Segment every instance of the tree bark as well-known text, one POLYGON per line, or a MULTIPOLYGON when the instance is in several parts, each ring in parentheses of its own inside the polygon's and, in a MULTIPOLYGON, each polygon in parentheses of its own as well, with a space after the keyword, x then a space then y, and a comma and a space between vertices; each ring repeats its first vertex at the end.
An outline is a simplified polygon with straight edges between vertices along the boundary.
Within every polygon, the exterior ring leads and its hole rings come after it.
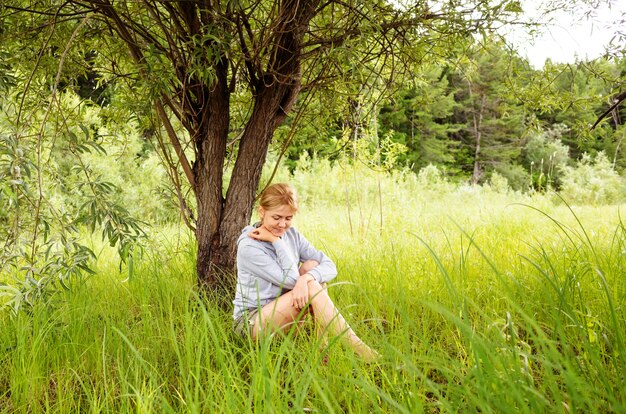
MULTIPOLYGON (((225 141, 206 159, 198 159, 204 169, 213 172, 212 178, 196 176, 198 204, 198 250, 197 271, 200 282, 212 290, 231 287, 235 279, 230 276, 235 269, 236 243, 241 231, 250 221, 263 166, 275 130, 282 123, 293 106, 301 87, 301 52, 304 35, 319 1, 286 0, 281 3, 271 57, 262 76, 249 76, 259 80, 253 87, 256 93, 252 114, 247 123, 240 141, 237 156, 226 196, 222 198, 222 172, 225 150, 225 141), (207 186, 205 192, 200 192, 200 186, 207 186)), ((223 117, 228 118, 228 113, 220 113, 223 117)))
POLYGON ((228 66, 224 60, 217 67, 218 80, 211 91, 205 91, 207 96, 207 105, 201 108, 202 116, 193 140, 196 146, 197 158, 194 167, 195 189, 197 204, 196 236, 198 249, 196 266, 200 284, 213 288, 221 284, 224 268, 230 264, 220 253, 222 244, 221 225, 223 221, 224 198, 222 193, 223 183, 223 169, 228 136, 230 113, 230 95, 227 78, 228 66))
POLYGON ((481 157, 482 123, 484 115, 484 111, 486 96, 481 93, 481 98, 478 112, 477 114, 475 110, 473 113, 473 125, 475 141, 474 162, 473 172, 471 180, 472 185, 477 185, 482 175, 482 171, 480 159, 481 157))

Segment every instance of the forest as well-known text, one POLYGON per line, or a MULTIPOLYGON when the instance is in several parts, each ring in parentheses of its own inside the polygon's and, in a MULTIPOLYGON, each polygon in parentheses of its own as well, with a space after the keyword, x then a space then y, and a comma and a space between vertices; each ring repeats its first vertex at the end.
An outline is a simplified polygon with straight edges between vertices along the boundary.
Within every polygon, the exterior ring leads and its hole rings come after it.
MULTIPOLYGON (((533 67, 500 33, 508 24, 542 30, 524 17, 524 2, 449 1, 248 1, 8 0, 0 5, 0 284, 0 413, 75 412, 620 412, 625 411, 626 321, 626 227, 622 218, 626 197, 626 94, 626 33, 618 31, 602 57, 533 67), (258 219, 257 196, 275 182, 293 183, 302 205, 293 224, 337 264, 339 276, 328 292, 359 333, 383 356, 376 364, 363 364, 334 338, 323 343, 305 320, 305 331, 255 340, 232 333, 232 304, 236 274, 236 241, 243 227, 258 219)), ((594 3, 558 1, 550 6, 593 11, 594 3)))
MULTIPOLYGON (((408 169, 417 173, 423 168, 433 164, 453 182, 486 183, 495 174, 504 178, 512 189, 524 192, 533 191, 559 190, 580 184, 574 170, 584 164, 623 176, 626 165, 624 161, 622 111, 619 107, 597 128, 591 128, 600 115, 613 104, 624 76, 624 60, 602 60, 569 64, 553 64, 548 61, 542 70, 536 70, 496 39, 487 39, 487 47, 477 44, 447 64, 429 65, 416 71, 391 97, 370 101, 358 98, 334 112, 342 115, 336 119, 316 113, 293 141, 288 153, 290 162, 297 161, 304 151, 309 155, 333 160, 354 150, 378 155, 378 165, 386 169, 408 169), (331 120, 330 124, 319 125, 320 120, 331 120)), ((618 201, 621 195, 615 186, 605 202, 618 201)), ((362 160, 371 163, 375 160, 362 160)))

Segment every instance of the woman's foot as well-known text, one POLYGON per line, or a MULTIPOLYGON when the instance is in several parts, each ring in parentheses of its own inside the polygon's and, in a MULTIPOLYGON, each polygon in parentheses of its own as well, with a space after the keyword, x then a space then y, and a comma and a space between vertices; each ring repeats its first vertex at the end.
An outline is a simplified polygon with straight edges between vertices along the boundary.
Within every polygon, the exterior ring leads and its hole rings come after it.
POLYGON ((359 344, 355 344, 354 348, 355 352, 363 361, 367 363, 371 363, 378 362, 382 358, 380 354, 376 351, 361 341, 359 344))

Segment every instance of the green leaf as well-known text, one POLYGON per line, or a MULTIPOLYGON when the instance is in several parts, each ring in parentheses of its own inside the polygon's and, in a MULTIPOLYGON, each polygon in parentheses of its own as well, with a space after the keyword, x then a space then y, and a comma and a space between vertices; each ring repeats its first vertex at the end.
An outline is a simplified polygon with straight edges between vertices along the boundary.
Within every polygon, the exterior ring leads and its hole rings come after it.
POLYGON ((507 12, 518 13, 523 13, 523 9, 520 1, 513 1, 506 3, 504 10, 507 12))

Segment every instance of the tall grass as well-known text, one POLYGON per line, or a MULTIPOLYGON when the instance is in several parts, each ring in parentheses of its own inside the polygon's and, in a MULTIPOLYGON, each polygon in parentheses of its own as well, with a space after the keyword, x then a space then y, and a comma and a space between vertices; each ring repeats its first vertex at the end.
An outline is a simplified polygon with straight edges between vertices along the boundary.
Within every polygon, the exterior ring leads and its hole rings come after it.
POLYGON ((259 344, 232 334, 230 309, 219 309, 216 299, 197 295, 194 278, 194 245, 191 237, 170 229, 154 235, 142 258, 135 260, 133 273, 119 268, 113 253, 103 247, 99 250, 98 275, 51 302, 37 304, 30 313, 0 315, 0 412, 152 412, 193 413, 216 412, 402 412, 626 412, 625 375, 626 229, 618 207, 572 207, 549 198, 496 193, 486 188, 449 188, 443 183, 430 187, 411 178, 348 170, 339 175, 330 165, 316 166, 317 170, 287 178, 297 183, 304 203, 295 225, 337 262, 340 277, 328 289, 354 329, 384 356, 380 364, 363 364, 335 339, 328 344, 329 363, 324 365, 316 336, 309 334, 263 339, 259 344))

